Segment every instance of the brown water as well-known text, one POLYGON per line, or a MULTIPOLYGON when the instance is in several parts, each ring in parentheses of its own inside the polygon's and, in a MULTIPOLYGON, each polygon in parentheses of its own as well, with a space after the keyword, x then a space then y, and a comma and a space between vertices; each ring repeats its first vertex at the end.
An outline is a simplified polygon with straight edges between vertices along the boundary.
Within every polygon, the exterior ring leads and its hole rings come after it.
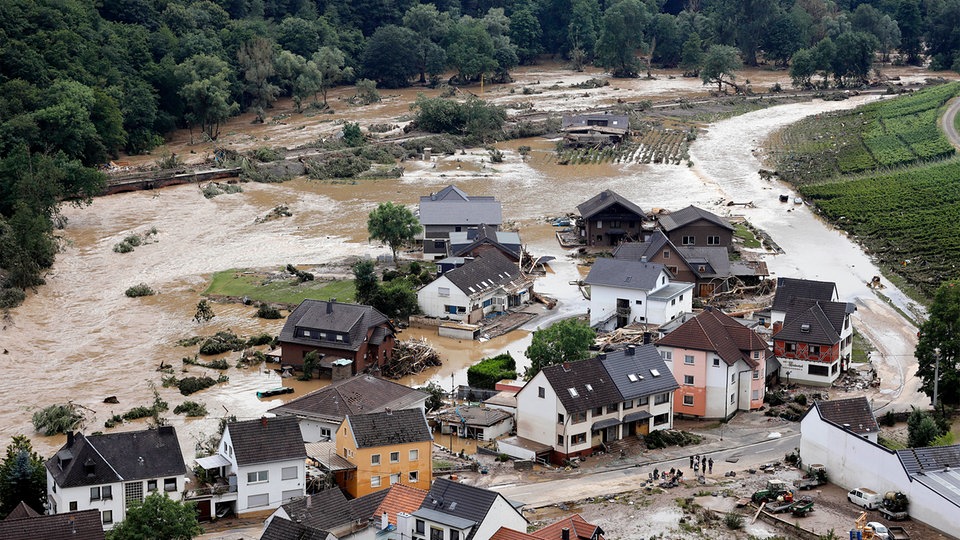
MULTIPOLYGON (((575 211, 575 206, 603 189, 613 189, 644 207, 679 208, 693 203, 726 214, 720 202, 756 186, 755 164, 729 149, 755 147, 781 119, 854 104, 818 103, 778 107, 776 113, 750 115, 718 125, 723 141, 705 137, 693 146, 694 167, 662 165, 558 165, 552 154, 554 142, 538 138, 499 144, 505 163, 490 163, 487 151, 480 148, 435 162, 407 161, 404 178, 338 184, 301 179, 278 185, 244 184, 244 192, 205 200, 195 184, 98 198, 88 209, 63 208, 69 222, 62 234, 64 248, 46 282, 3 322, 0 335, 3 404, 0 408, 0 444, 17 433, 29 434, 42 455, 50 455, 63 438, 39 436, 29 423, 32 412, 46 405, 71 401, 88 409, 85 432, 98 431, 109 416, 149 402, 152 383, 172 407, 186 399, 174 390, 159 388, 161 362, 181 366, 180 359, 196 351, 175 345, 180 338, 228 329, 240 334, 279 333, 283 321, 258 320, 248 306, 215 304, 216 319, 201 325, 191 319, 211 272, 231 268, 324 264, 355 256, 378 256, 389 250, 366 239, 366 215, 382 201, 415 205, 419 197, 453 183, 472 194, 494 194, 503 202, 505 219, 515 221, 531 254, 557 256, 552 273, 537 281, 537 290, 561 300, 555 312, 519 331, 481 344, 426 336, 440 349, 445 364, 402 382, 415 385, 434 379, 445 388, 466 382, 465 368, 480 358, 508 351, 524 366, 522 355, 536 326, 587 310, 577 289, 567 283, 582 276, 543 219, 575 211), (112 247, 126 235, 157 228, 156 241, 126 254, 113 253, 112 247), (124 297, 124 289, 141 281, 160 291, 157 296, 135 299, 124 297), (253 222, 278 204, 287 204, 295 216, 260 224, 253 222), (525 161, 515 149, 522 144, 534 149, 525 161), (117 396, 119 405, 101 403, 106 396, 117 396)), ((551 65, 519 70, 516 85, 485 87, 485 95, 501 102, 532 101, 539 109, 584 108, 617 98, 675 97, 681 92, 697 96, 705 90, 694 80, 662 76, 657 80, 616 81, 607 89, 571 91, 568 85, 599 74, 594 72, 573 74, 551 65), (519 88, 535 85, 544 94, 521 95, 519 88), (558 90, 545 89, 559 80, 558 90)), ((230 122, 220 143, 240 149, 278 143, 290 147, 336 132, 335 120, 401 123, 419 89, 388 91, 382 103, 360 109, 337 100, 351 93, 345 89, 331 94, 337 114, 288 118, 275 125, 250 126, 248 115, 230 122)), ((188 459, 195 437, 214 430, 217 418, 227 413, 251 419, 286 400, 319 387, 327 381, 303 383, 279 378, 271 368, 228 369, 229 382, 189 397, 208 404, 209 418, 189 421, 166 413, 179 430, 188 459), (262 401, 254 393, 282 383, 296 387, 298 393, 262 401)), ((177 133, 168 148, 191 160, 211 152, 211 144, 190 145, 187 133, 177 133)), ((760 210, 753 217, 774 229, 780 220, 773 212, 760 210)), ((786 72, 759 72, 749 75, 765 82, 787 78, 786 72)), ((289 112, 289 103, 280 103, 271 114, 289 112)), ((139 429, 145 424, 137 422, 116 429, 139 429)), ((421 331, 407 330, 400 337, 423 335, 421 331)), ((209 370, 190 366, 191 375, 209 370)), ((130 159, 144 163, 154 158, 130 159)))

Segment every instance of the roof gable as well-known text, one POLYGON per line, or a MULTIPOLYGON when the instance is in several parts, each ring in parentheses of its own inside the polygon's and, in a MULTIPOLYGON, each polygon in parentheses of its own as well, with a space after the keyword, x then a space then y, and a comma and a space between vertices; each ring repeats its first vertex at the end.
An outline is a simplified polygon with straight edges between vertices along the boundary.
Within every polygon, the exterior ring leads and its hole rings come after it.
POLYGON ((516 263, 512 262, 499 252, 488 252, 479 256, 460 267, 447 272, 442 275, 466 295, 471 296, 486 290, 513 283, 520 283, 526 280, 516 263))
POLYGON ((283 510, 294 520, 316 529, 327 530, 335 529, 356 519, 362 517, 353 515, 350 505, 342 491, 337 488, 331 488, 295 500, 281 506, 283 510))
POLYGON ((655 290, 660 284, 660 276, 666 272, 664 265, 655 263, 606 258, 598 258, 593 265, 584 281, 585 284, 650 291, 655 290))
POLYGON ((373 519, 379 519, 382 514, 386 513, 390 524, 396 525, 397 521, 396 517, 399 512, 410 513, 420 508, 428 492, 400 483, 392 485, 386 492, 386 495, 374 512, 373 519))
POLYGON ((543 540, 562 540, 562 532, 564 528, 568 529, 571 533, 571 539, 575 538, 581 540, 601 539, 604 532, 599 526, 590 523, 585 520, 577 513, 571 516, 563 518, 532 533, 533 536, 543 540))
POLYGON ((386 325, 392 333, 393 329, 387 317, 373 307, 364 305, 307 299, 301 302, 288 317, 280 334, 279 341, 357 351, 364 340, 370 328, 386 325), (332 335, 327 339, 319 339, 320 336, 302 337, 296 329, 307 329, 319 332, 328 332, 332 335), (334 340, 333 335, 345 336, 343 341, 334 340))
POLYGON ((7 540, 103 540, 105 535, 101 521, 100 511, 93 509, 74 512, 62 513, 51 515, 40 515, 15 519, 0 520, 0 538, 7 540))
POLYGON ((728 221, 713 213, 692 205, 669 214, 661 215, 658 219, 661 227, 668 232, 684 227, 698 221, 702 220, 732 231, 734 228, 728 221))
POLYGON ((795 298, 804 298, 823 301, 832 301, 837 298, 836 283, 830 282, 781 277, 777 279, 777 285, 773 304, 771 309, 775 311, 786 312, 791 301, 795 298))
POLYGON ((643 261, 645 256, 648 262, 661 253, 664 248, 676 251, 675 247, 669 239, 660 231, 654 231, 646 241, 641 243, 631 242, 625 242, 616 247, 612 255, 616 259, 635 261, 643 261))
POLYGON ((742 360, 754 369, 759 365, 758 359, 753 358, 753 351, 767 351, 767 345, 762 336, 740 324, 719 310, 707 309, 681 325, 658 341, 658 345, 714 352, 728 365, 734 365, 737 361, 742 360))
POLYGON ((567 413, 577 413, 586 411, 593 408, 618 403, 623 399, 616 385, 601 363, 599 358, 594 357, 589 359, 544 367, 542 372, 558 397, 567 413))
POLYGON ((838 427, 849 429, 850 431, 860 435, 879 432, 879 427, 871 407, 866 397, 861 397, 824 401, 818 401, 814 403, 820 417, 834 424, 838 427))
POLYGON ((577 206, 578 211, 584 219, 589 219, 596 214, 615 204, 619 204, 629 211, 637 215, 639 219, 643 219, 647 215, 641 208, 632 202, 611 190, 605 190, 577 206))
POLYGON ((348 415, 383 411, 387 408, 398 410, 418 406, 428 397, 426 393, 395 382, 368 374, 364 374, 342 380, 288 402, 269 411, 278 414, 304 415, 325 417, 338 424, 348 415))
POLYGON ((803 342, 824 345, 832 345, 839 342, 850 305, 846 303, 836 302, 824 302, 802 298, 793 298, 788 306, 782 328, 775 334, 775 338, 779 340, 803 342))
POLYGON ((631 348, 629 345, 626 349, 607 353, 598 357, 602 366, 616 386, 623 399, 630 399, 662 393, 676 389, 679 385, 665 362, 653 344, 645 344, 631 348))
POLYGON ((407 409, 403 410, 355 415, 348 415, 344 421, 352 433, 358 448, 369 448, 423 442, 432 442, 433 439, 426 421, 423 411, 419 409, 407 409))
POLYGON ((431 487, 420 508, 434 511, 468 520, 478 524, 482 523, 500 494, 490 490, 458 483, 444 478, 437 478, 431 487))
POLYGON ((502 204, 491 196, 468 196, 465 192, 454 186, 450 185, 438 192, 427 196, 421 196, 419 204, 419 218, 422 225, 452 225, 461 224, 471 226, 477 226, 483 223, 499 226, 502 222, 502 204))
POLYGON ((270 522, 261 535, 259 540, 325 540, 330 536, 329 532, 300 523, 296 523, 287 519, 280 517, 274 517, 270 522))
POLYGON ((260 419, 228 423, 227 427, 238 465, 243 466, 252 464, 302 459, 307 457, 297 418, 290 416, 282 416, 270 418, 264 417, 260 419))
POLYGON ((477 229, 459 232, 450 233, 451 252, 455 256, 460 256, 468 254, 481 245, 487 244, 492 246, 519 259, 522 247, 518 233, 501 231, 482 223, 477 229))

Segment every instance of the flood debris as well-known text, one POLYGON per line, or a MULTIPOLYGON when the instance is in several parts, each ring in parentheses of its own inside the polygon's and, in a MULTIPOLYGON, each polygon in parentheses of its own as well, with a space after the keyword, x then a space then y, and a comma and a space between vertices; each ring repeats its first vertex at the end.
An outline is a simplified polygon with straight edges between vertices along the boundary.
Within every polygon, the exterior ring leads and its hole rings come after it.
POLYGON ((410 375, 417 374, 429 367, 434 367, 442 365, 439 353, 423 338, 398 341, 394 347, 392 359, 382 367, 381 374, 388 378, 397 379, 410 375))

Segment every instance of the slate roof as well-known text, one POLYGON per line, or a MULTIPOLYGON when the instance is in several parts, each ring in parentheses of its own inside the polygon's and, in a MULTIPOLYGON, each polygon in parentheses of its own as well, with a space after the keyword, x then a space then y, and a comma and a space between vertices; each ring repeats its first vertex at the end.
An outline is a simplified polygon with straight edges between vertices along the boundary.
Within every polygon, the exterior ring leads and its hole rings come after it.
POLYGON ((339 424, 347 415, 377 412, 387 409, 400 410, 417 406, 428 397, 426 393, 389 380, 366 374, 342 380, 290 401, 268 411, 280 415, 293 415, 320 418, 339 424))
POLYGON ((853 310, 853 305, 843 302, 818 301, 805 298, 794 298, 788 305, 782 328, 773 337, 778 340, 791 341, 825 345, 832 345, 839 342, 845 318, 853 310))
POLYGON ((311 346, 317 346, 354 351, 360 348, 370 328, 386 324, 392 334, 393 328, 387 316, 370 306, 318 300, 305 299, 290 313, 279 336, 279 341, 311 346), (296 335, 296 328, 302 328, 347 334, 347 338, 341 342, 330 339, 323 340, 303 337, 296 335))
POLYGON ((593 265, 584 281, 586 284, 651 291, 659 285, 658 280, 662 272, 667 271, 664 265, 655 263, 643 262, 606 258, 598 258, 593 265))
POLYGON ((766 359, 767 343, 760 335, 718 310, 708 309, 684 323, 659 340, 658 345, 705 351, 714 352, 728 365, 734 365, 738 360, 742 360, 755 369, 760 363, 752 357, 752 351, 764 351, 762 358, 766 359))
POLYGON ((434 194, 420 197, 419 210, 419 217, 421 225, 460 225, 477 226, 483 223, 499 226, 502 222, 502 208, 501 203, 491 196, 469 196, 461 190, 451 185, 434 194))
POLYGON ((802 279, 781 277, 777 279, 777 283, 774 300, 771 309, 775 311, 786 312, 791 301, 795 298, 804 298, 825 301, 833 301, 837 296, 835 283, 802 279))
POLYGON ((451 252, 454 256, 460 256, 468 254, 482 244, 489 244, 513 255, 519 259, 522 250, 522 246, 519 233, 508 231, 501 231, 482 223, 478 228, 465 231, 449 233, 451 252))
POLYGON ((669 214, 660 215, 658 218, 661 228, 668 232, 685 226, 700 220, 704 220, 732 231, 734 228, 727 220, 713 213, 692 205, 669 214))
POLYGON ((330 533, 326 531, 300 523, 296 523, 281 517, 275 517, 266 528, 262 534, 259 540, 325 540, 329 537, 330 533))
POLYGON ((3 520, 10 520, 28 518, 37 517, 42 515, 36 511, 25 502, 21 500, 18 504, 3 520))
POLYGON ((571 540, 577 539, 581 540, 602 539, 604 532, 599 526, 590 523, 585 520, 578 514, 573 514, 572 516, 566 517, 542 528, 538 531, 534 531, 532 535, 542 540, 562 540, 562 530, 565 528, 569 529, 571 540))
POLYGON ((306 458, 307 456, 297 418, 290 416, 274 417, 228 423, 226 428, 229 432, 238 466, 306 458))
POLYGON ((99 510, 91 509, 75 512, 63 513, 52 515, 42 515, 13 519, 7 519, 0 521, 0 538, 10 540, 104 540, 105 536, 99 510))
POLYGON ((385 493, 385 496, 373 513, 372 518, 378 521, 384 512, 388 514, 388 522, 395 526, 397 522, 396 517, 399 512, 411 513, 416 510, 419 509, 427 495, 427 491, 422 490, 400 483, 391 485, 389 489, 376 492, 377 493, 385 493))
POLYGON ((338 488, 331 488, 295 500, 283 505, 283 509, 292 520, 300 520, 304 525, 321 530, 332 530, 351 522, 360 517, 352 514, 350 504, 343 492, 338 488))
MULTIPOLYGON (((348 504, 351 514, 355 519, 367 521, 375 517, 380 518, 375 513, 376 509, 383 503, 389 491, 392 487, 384 490, 379 490, 361 497, 350 500, 348 504)), ((395 486, 402 484, 393 484, 395 486)))
POLYGON ((468 426, 479 426, 486 427, 491 426, 508 419, 513 415, 502 410, 485 407, 471 406, 459 406, 458 408, 439 415, 439 419, 444 422, 460 424, 462 418, 468 426))
POLYGON ((466 294, 470 296, 492 288, 503 286, 519 285, 527 281, 517 265, 498 252, 487 252, 460 267, 443 274, 451 283, 466 294))
POLYGON ((352 434, 358 448, 371 448, 429 441, 433 440, 422 409, 406 409, 394 411, 354 415, 348 415, 344 421, 352 434))
POLYGON ((452 481, 445 478, 437 478, 431 487, 420 508, 439 512, 477 523, 482 523, 496 500, 500 496, 497 492, 452 481))
POLYGON ((585 220, 614 204, 618 203, 637 215, 642 220, 647 214, 638 206, 632 202, 611 190, 605 190, 577 206, 578 211, 585 220))
POLYGON ((187 472, 174 426, 163 426, 158 429, 84 436, 77 433, 71 446, 69 441, 45 465, 59 487, 63 488, 114 483, 118 482, 183 475, 187 472), (92 466, 92 472, 85 470, 92 466))
POLYGON ((581 361, 544 367, 542 371, 550 384, 556 392, 558 397, 568 414, 583 412, 598 407, 618 403, 623 400, 616 384, 604 368, 599 358, 595 357, 581 361), (571 393, 572 388, 577 396, 571 393))
POLYGON ((821 418, 833 423, 842 428, 848 424, 850 431, 859 435, 879 432, 879 426, 869 403, 866 397, 861 397, 823 401, 819 401, 814 404, 821 418))
POLYGON ((949 445, 951 446, 911 448, 897 451, 898 457, 903 465, 907 475, 927 474, 948 468, 953 469, 960 469, 960 445, 949 445))
POLYGON ((601 364, 616 386, 623 400, 628 400, 674 390, 680 387, 666 363, 652 343, 606 353, 604 357, 599 359, 601 364), (653 375, 654 369, 659 375, 653 375))
MULTIPOLYGON (((733 274, 728 250, 723 247, 676 247, 662 232, 658 230, 653 232, 645 242, 640 243, 628 242, 620 244, 613 252, 613 258, 622 260, 641 261, 645 257, 649 261, 666 249, 671 250, 671 257, 676 257, 684 265, 700 278, 724 277, 733 274), (705 266, 704 270, 700 271, 700 266, 705 266)), ((755 275, 752 270, 746 275, 755 275)))

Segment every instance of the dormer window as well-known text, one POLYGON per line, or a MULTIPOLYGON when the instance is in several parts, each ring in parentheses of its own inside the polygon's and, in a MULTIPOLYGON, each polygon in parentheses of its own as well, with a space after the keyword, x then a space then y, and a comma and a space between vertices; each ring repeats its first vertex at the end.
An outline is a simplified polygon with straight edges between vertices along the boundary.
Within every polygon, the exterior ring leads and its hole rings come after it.
POLYGON ((572 397, 577 398, 575 397, 579 397, 579 395, 578 391, 574 388, 568 388, 568 391, 571 396, 572 397))
POLYGON ((805 324, 801 324, 800 329, 801 332, 805 333, 809 333, 811 329, 811 328, 810 324, 804 323, 805 324))
POLYGON ((338 342, 342 342, 344 341, 344 337, 342 334, 338 334, 335 336, 335 340, 338 342))

